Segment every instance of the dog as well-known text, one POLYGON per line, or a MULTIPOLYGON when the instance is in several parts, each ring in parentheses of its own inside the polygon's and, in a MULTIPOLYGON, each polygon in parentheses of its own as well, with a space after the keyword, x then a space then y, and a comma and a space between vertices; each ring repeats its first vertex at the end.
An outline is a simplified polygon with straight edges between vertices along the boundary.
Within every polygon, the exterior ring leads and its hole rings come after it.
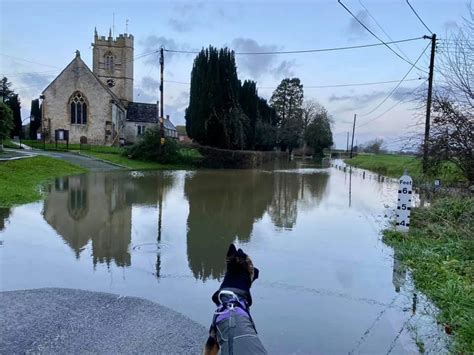
POLYGON ((253 264, 249 256, 244 253, 242 249, 237 249, 234 244, 231 244, 226 255, 226 261, 227 267, 224 279, 218 291, 213 294, 212 300, 218 308, 215 312, 209 333, 209 337, 204 348, 204 355, 215 355, 220 351, 222 355, 259 354, 267 354, 265 349, 258 336, 254 323, 250 314, 250 307, 252 304, 252 298, 250 292, 250 288, 252 284, 259 276, 259 270, 253 264))

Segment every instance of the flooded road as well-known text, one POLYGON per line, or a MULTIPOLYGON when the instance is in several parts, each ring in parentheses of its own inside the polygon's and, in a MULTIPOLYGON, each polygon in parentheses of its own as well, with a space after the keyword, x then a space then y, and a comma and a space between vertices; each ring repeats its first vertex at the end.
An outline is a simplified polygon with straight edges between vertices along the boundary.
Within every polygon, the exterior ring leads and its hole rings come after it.
MULTIPOLYGON (((304 161, 276 169, 246 170, 212 170, 161 172, 121 172, 95 173, 58 179, 49 186, 45 201, 0 211, 0 286, 2 291, 46 287, 76 288, 142 297, 172 308, 206 326, 210 324, 214 310, 210 295, 218 288, 225 271, 225 253, 230 243, 235 242, 249 254, 261 272, 253 287, 253 316, 262 341, 270 352, 279 354, 418 353, 418 348, 414 339, 421 335, 417 325, 425 315, 422 296, 415 296, 407 272, 393 259, 393 251, 381 241, 380 231, 386 224, 395 203, 398 187, 394 182, 358 169, 351 174, 339 167, 322 168, 304 161)), ((425 326, 432 338, 437 326, 425 326)))

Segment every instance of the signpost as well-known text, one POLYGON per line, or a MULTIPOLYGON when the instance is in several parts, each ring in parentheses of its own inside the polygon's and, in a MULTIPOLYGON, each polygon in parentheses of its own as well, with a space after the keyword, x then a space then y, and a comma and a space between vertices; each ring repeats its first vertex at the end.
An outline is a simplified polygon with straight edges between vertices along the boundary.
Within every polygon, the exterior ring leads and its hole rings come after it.
POLYGON ((55 142, 56 148, 57 150, 57 146, 58 140, 61 141, 66 141, 66 145, 68 150, 69 136, 69 131, 67 130, 62 129, 58 129, 56 130, 55 131, 55 142))
POLYGON ((407 175, 406 170, 404 174, 399 180, 398 201, 396 213, 396 230, 404 232, 408 232, 410 223, 410 218, 411 208, 413 197, 413 182, 411 177, 407 175))

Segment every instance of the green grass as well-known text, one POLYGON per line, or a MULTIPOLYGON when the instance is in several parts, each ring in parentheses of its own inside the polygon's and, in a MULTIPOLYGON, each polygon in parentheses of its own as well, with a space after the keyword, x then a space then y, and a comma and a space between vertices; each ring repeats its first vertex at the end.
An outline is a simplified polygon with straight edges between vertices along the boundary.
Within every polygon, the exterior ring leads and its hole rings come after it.
POLYGON ((42 141, 29 140, 25 140, 21 142, 33 148, 40 149, 46 148, 46 150, 50 150, 65 151, 70 150, 77 151, 79 150, 84 151, 88 151, 104 153, 119 154, 123 152, 123 148, 112 146, 89 145, 71 144, 67 145, 64 143, 58 143, 57 148, 55 143, 45 143, 44 146, 42 141))
POLYGON ((440 179, 445 184, 450 185, 465 180, 460 171, 454 164, 448 162, 442 165, 436 174, 432 174, 428 176, 424 176, 422 172, 422 164, 421 159, 413 156, 385 154, 360 154, 351 159, 346 159, 345 162, 349 165, 373 171, 380 174, 397 178, 403 175, 404 170, 407 169, 409 175, 413 178, 415 182, 421 182, 436 179, 440 179))
POLYGON ((21 148, 17 145, 12 143, 10 139, 5 139, 4 138, 3 143, 4 148, 15 149, 23 149, 21 148))
POLYGON ((399 260, 411 269, 416 287, 432 300, 440 310, 438 320, 448 331, 452 331, 454 338, 454 347, 452 351, 456 353, 474 353, 474 198, 455 198, 451 197, 434 201, 431 207, 414 209, 411 220, 410 232, 406 235, 389 229, 384 232, 384 242, 393 247, 399 260))
POLYGON ((0 207, 10 207, 14 205, 32 202, 41 199, 43 191, 42 187, 44 183, 56 177, 82 173, 87 170, 77 166, 57 159, 46 157, 35 157, 10 161, 0 162, 0 207))
POLYGON ((180 155, 184 156, 183 162, 179 162, 174 164, 162 164, 150 161, 132 160, 125 156, 114 153, 104 153, 92 151, 81 151, 81 155, 89 156, 114 163, 128 168, 134 170, 177 170, 194 168, 195 166, 192 162, 201 157, 198 152, 191 152, 191 149, 181 148, 180 151, 180 155))

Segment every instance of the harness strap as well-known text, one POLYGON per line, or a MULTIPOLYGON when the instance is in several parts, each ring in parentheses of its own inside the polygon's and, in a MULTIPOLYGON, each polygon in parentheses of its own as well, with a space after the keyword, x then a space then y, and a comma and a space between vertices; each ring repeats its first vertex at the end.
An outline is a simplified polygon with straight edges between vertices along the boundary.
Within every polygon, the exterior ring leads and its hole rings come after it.
POLYGON ((229 320, 229 324, 228 341, 229 355, 233 355, 233 350, 234 334, 234 330, 236 323, 234 317, 234 309, 231 309, 230 314, 229 320))

